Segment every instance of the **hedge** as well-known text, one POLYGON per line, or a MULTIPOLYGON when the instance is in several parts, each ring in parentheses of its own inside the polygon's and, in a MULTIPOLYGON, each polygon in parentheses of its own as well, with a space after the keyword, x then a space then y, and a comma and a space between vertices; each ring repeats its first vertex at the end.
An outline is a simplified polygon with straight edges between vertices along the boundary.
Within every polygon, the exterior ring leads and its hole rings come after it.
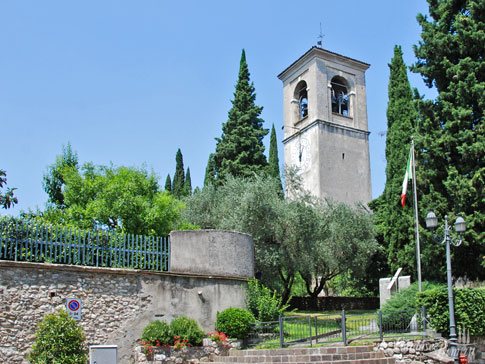
MULTIPOLYGON (((470 330, 471 335, 485 335, 485 288, 463 288, 461 289, 453 289, 455 314, 456 325, 457 329, 463 327, 470 330)), ((424 305, 432 327, 444 335, 449 335, 449 319, 448 292, 446 287, 441 287, 418 293, 417 298, 418 305, 424 305)))

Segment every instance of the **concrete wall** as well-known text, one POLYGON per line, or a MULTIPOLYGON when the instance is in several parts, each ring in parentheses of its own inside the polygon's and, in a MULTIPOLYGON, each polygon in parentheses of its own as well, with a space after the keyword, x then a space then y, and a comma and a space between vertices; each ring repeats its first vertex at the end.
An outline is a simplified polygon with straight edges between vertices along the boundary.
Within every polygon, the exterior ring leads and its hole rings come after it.
POLYGON ((66 298, 77 298, 82 300, 82 320, 80 324, 84 328, 89 345, 118 345, 119 363, 133 363, 133 348, 145 326, 152 320, 159 319, 168 321, 183 314, 196 320, 207 333, 213 329, 217 312, 230 307, 244 307, 246 279, 251 277, 254 269, 252 253, 245 256, 240 255, 237 262, 230 258, 234 249, 239 252, 243 250, 253 252, 253 241, 248 235, 230 232, 214 231, 200 231, 188 233, 173 233, 172 248, 175 257, 171 261, 172 268, 180 273, 162 273, 110 268, 100 268, 20 262, 0 261, 0 363, 27 363, 25 356, 33 341, 35 329, 46 313, 55 313, 65 306, 66 298), (184 260, 179 248, 187 249, 196 242, 199 246, 186 251, 184 260), (197 268, 186 263, 200 264, 204 269, 197 268), (208 252, 218 250, 213 255, 208 252), (196 261, 190 260, 197 256, 196 261), (186 242, 183 237, 189 237, 186 242))
POLYGON ((252 237, 249 235, 241 233, 216 230, 194 230, 190 231, 172 231, 170 235, 171 245, 171 273, 178 273, 190 272, 196 274, 215 276, 252 278, 254 271, 254 249, 252 237))

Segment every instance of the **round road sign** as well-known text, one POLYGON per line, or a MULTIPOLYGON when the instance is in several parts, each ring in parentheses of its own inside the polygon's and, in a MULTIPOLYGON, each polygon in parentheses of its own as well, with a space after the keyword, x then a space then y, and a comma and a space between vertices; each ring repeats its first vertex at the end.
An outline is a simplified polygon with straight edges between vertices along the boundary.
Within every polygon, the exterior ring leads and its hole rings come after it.
POLYGON ((74 299, 68 302, 68 306, 71 311, 77 311, 80 307, 80 302, 74 299))

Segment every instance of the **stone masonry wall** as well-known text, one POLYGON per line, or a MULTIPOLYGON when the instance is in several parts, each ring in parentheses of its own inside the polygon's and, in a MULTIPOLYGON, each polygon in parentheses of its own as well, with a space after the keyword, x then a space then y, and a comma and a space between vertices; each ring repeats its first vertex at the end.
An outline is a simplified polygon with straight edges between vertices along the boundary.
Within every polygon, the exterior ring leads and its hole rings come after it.
POLYGON ((86 333, 88 345, 118 345, 119 363, 131 363, 133 354, 132 349, 146 324, 155 319, 170 321, 174 317, 185 315, 196 319, 206 332, 212 330, 216 313, 230 307, 242 307, 244 300, 244 282, 240 280, 203 277, 176 276, 162 273, 150 273, 118 269, 79 267, 45 264, 8 262, 0 260, 0 362, 12 364, 19 363, 27 363, 25 356, 32 343, 37 325, 47 313, 54 313, 65 306, 66 298, 78 298, 82 300, 82 319, 80 323, 86 333))
POLYGON ((172 232, 171 237, 171 273, 39 263, 0 261, 0 362, 9 364, 26 363, 26 355, 34 340, 35 331, 45 314, 52 314, 65 307, 67 298, 76 298, 82 300, 82 319, 80 323, 86 333, 88 345, 118 345, 118 364, 134 363, 133 347, 140 337, 143 329, 149 322, 158 319, 170 322, 173 318, 184 315, 195 319, 206 333, 213 330, 217 312, 230 307, 244 307, 246 280, 252 277, 254 271, 253 242, 249 235, 227 231, 205 230, 186 232, 172 232))

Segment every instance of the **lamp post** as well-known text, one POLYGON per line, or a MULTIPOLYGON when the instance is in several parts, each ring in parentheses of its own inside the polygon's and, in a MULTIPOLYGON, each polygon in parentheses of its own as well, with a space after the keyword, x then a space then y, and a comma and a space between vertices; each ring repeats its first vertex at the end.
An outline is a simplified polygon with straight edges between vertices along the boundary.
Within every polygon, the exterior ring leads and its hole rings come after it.
MULTIPOLYGON (((455 319, 454 314, 454 306, 452 284, 450 249, 450 245, 459 246, 462 241, 461 235, 466 229, 465 220, 459 215, 455 222, 455 230, 460 236, 459 240, 457 241, 451 237, 450 229, 447 217, 445 214, 444 237, 440 244, 446 244, 447 279, 448 293, 449 307, 450 345, 451 356, 454 360, 455 363, 459 363, 456 344, 457 340, 455 319)), ((426 227, 431 230, 434 230, 438 224, 438 219, 432 210, 430 210, 426 218, 426 227)))

